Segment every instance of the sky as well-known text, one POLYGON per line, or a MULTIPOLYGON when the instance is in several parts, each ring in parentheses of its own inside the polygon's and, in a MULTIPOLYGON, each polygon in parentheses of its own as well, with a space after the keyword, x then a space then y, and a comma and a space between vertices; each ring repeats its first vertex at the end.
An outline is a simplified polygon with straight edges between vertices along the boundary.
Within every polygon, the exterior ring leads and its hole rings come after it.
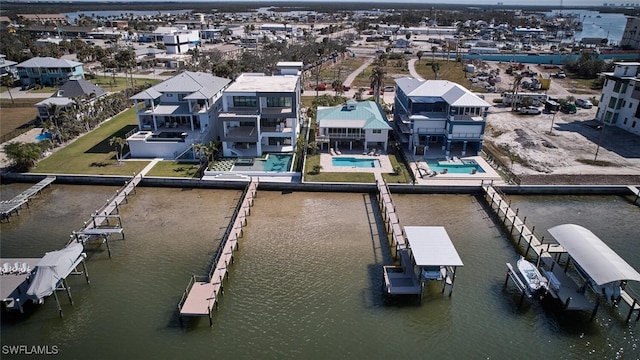
MULTIPOLYGON (((604 3, 617 5, 636 4, 638 0, 401 0, 397 1, 391 0, 306 0, 276 0, 276 2, 285 2, 310 3, 314 2, 331 3, 341 3, 350 2, 370 4, 381 4, 391 5, 399 3, 446 4, 488 5, 495 5, 500 2, 504 5, 530 5, 555 7, 559 8, 562 3, 562 7, 577 6, 583 7, 588 6, 602 6, 604 3)), ((110 0, 110 2, 146 2, 153 3, 164 0, 138 0, 126 1, 110 0)), ((215 3, 210 0, 187 0, 187 2, 210 2, 215 3)), ((246 2, 243 0, 226 0, 226 2, 246 2)), ((74 2, 94 1, 96 0, 71 0, 74 2)), ((265 6, 269 6, 270 2, 265 2, 265 6)), ((173 2, 180 2, 176 0, 166 0, 173 2)), ((246 0, 251 1, 255 2, 255 0, 246 0)))

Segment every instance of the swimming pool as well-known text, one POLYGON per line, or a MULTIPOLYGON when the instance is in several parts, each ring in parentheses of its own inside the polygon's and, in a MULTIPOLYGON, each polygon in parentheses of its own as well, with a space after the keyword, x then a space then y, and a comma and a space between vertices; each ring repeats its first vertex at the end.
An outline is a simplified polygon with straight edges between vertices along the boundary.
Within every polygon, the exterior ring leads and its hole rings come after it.
POLYGON ((349 157, 333 157, 332 160, 332 165, 339 167, 345 167, 368 168, 373 168, 380 167, 380 163, 378 159, 355 158, 349 157))
POLYGON ((291 154, 268 154, 264 166, 264 170, 272 172, 286 172, 290 171, 293 155, 291 154))
POLYGON ((42 134, 37 135, 35 139, 38 141, 47 140, 52 138, 52 137, 51 133, 47 132, 40 133, 42 134))
POLYGON ((471 174, 475 172, 480 173, 485 173, 481 166, 474 160, 461 160, 458 162, 449 162, 442 160, 428 160, 427 164, 431 170, 440 173, 444 172, 445 168, 447 173, 462 174, 471 174))

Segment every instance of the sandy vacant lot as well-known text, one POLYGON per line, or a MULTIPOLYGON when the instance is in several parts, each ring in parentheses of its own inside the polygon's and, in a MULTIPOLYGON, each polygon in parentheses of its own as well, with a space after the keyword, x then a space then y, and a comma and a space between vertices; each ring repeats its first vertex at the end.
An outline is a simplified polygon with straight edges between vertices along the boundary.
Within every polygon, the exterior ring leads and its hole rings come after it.
MULTIPOLYGON (((539 115, 521 115, 511 111, 511 107, 493 106, 490 111, 485 139, 488 146, 504 150, 501 158, 524 183, 573 184, 607 183, 612 184, 640 184, 640 137, 613 126, 608 126, 603 129, 594 119, 597 109, 578 109, 577 113, 569 115, 561 112, 554 114, 543 113, 539 115), (600 166, 587 164, 597 158, 600 166)), ((580 98, 600 97, 600 92, 594 91, 589 94, 572 94, 559 81, 553 81, 548 94, 563 98, 570 95, 580 98)), ((505 74, 501 87, 510 88, 514 78, 505 74)), ((485 98, 489 103, 494 98, 499 98, 500 94, 491 94, 485 98)), ((534 66, 530 67, 537 71, 551 71, 534 66)), ((488 64, 493 67, 506 65, 488 64)))

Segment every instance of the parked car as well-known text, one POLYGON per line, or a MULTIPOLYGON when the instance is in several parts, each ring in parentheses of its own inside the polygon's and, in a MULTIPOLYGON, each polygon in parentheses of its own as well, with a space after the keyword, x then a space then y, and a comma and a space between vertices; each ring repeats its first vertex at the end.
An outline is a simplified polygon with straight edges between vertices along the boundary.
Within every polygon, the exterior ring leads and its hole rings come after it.
POLYGON ((589 109, 593 107, 593 105, 589 100, 585 99, 576 99, 575 102, 576 106, 583 107, 581 108, 589 109))
POLYGON ((561 112, 569 114, 575 114, 577 111, 576 107, 574 104, 568 103, 564 103, 566 104, 561 105, 560 110, 561 112))
POLYGON ((561 71, 557 73, 556 72, 555 77, 559 79, 563 79, 566 78, 566 74, 562 71, 561 71))
POLYGON ((404 54, 411 55, 414 53, 410 50, 406 50, 405 49, 404 54))
POLYGON ((383 88, 383 92, 391 92, 395 91, 395 87, 393 86, 386 86, 383 88))
POLYGON ((521 108, 519 111, 520 114, 534 115, 541 114, 541 109, 535 106, 528 106, 521 108))
MULTIPOLYGON (((370 95, 374 95, 374 90, 372 89, 370 89, 368 93, 370 95)), ((383 95, 383 92, 385 91, 381 90, 380 91, 380 95, 383 95)))
POLYGON ((327 89, 327 85, 323 83, 316 85, 316 90, 321 91, 325 91, 327 89))

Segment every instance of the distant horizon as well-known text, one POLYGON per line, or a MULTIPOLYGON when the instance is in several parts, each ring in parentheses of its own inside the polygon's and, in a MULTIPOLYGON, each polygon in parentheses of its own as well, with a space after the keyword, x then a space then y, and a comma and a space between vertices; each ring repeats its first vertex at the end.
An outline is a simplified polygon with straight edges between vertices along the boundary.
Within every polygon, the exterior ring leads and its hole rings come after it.
MULTIPOLYGON (((277 6, 278 3, 298 3, 305 5, 316 3, 328 4, 329 3, 342 4, 353 3, 390 5, 391 7, 403 4, 444 5, 473 5, 488 6, 492 5, 509 6, 533 6, 540 7, 561 8, 578 7, 582 8, 591 7, 605 7, 604 4, 608 7, 624 7, 628 5, 635 6, 635 2, 627 0, 623 1, 581 0, 490 0, 440 0, 436 1, 410 0, 393 1, 389 0, 319 0, 278 0, 265 4, 261 7, 268 7, 277 6)), ((148 3, 170 3, 181 4, 210 2, 210 0, 190 0, 186 1, 166 0, 138 0, 134 1, 120 0, 103 1, 89 0, 62 0, 58 1, 18 0, 4 2, 7 3, 32 3, 36 2, 53 4, 58 3, 63 4, 86 3, 98 3, 105 4, 110 3, 125 4, 129 3, 133 4, 148 3)), ((255 4, 262 2, 255 0, 227 0, 226 3, 251 3, 255 4)), ((210 4, 215 7, 215 3, 210 4)))

